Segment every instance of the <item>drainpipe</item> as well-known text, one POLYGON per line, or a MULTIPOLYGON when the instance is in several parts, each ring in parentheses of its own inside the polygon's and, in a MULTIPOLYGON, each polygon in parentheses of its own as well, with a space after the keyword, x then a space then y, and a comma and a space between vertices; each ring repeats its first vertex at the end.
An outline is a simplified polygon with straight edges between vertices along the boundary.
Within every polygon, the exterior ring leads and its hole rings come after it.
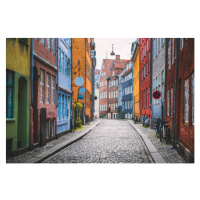
MULTIPOLYGON (((59 101, 58 96, 58 92, 59 88, 58 81, 58 70, 59 72, 58 67, 59 67, 58 63, 58 55, 59 57, 58 52, 58 48, 59 38, 56 39, 55 37, 56 50, 56 54, 57 56, 56 56, 57 70, 57 80, 56 78, 57 84, 56 99, 57 104, 56 102, 56 107, 57 109, 58 107, 58 99, 59 101)), ((55 132, 56 135, 56 139, 57 137, 57 127, 56 130, 56 134, 55 132)), ((56 121, 56 126, 57 124, 57 122, 58 118, 56 121)), ((59 114, 57 113, 57 117, 58 115, 59 114)), ((58 109, 57 110, 57 112, 59 111, 58 110, 58 109)))
MULTIPOLYGON (((31 106, 33 111, 33 38, 31 38, 31 71, 30 69, 31 73, 31 97, 30 112, 30 120, 31 118, 31 106)), ((29 127, 29 136, 30 134, 29 141, 29 145, 32 150, 31 140, 32 138, 31 139, 31 134, 32 130, 31 129, 31 124, 29 127)))
POLYGON ((109 110, 108 105, 108 101, 109 95, 108 88, 109 80, 107 78, 106 82, 107 80, 107 120, 108 118, 108 108, 109 110))
POLYGON ((73 95, 72 86, 72 37, 71 40, 71 78, 70 76, 71 80, 71 88, 70 88, 72 92, 71 95, 70 109, 71 113, 70 111, 70 132, 72 132, 72 93, 73 95))
MULTIPOLYGON (((86 37, 85 39, 85 90, 86 88, 86 37)), ((85 119, 86 117, 86 89, 85 92, 85 113, 84 111, 85 115, 85 119)))
POLYGON ((31 106, 33 103, 33 38, 31 38, 31 106))
POLYGON ((153 113, 152 98, 152 80, 153 70, 152 63, 153 49, 153 38, 150 38, 150 103, 151 117, 151 128, 153 128, 153 120, 152 122, 153 118, 153 113))
POLYGON ((164 97, 163 101, 164 99, 163 104, 164 104, 163 107, 164 107, 163 112, 163 119, 165 119, 165 106, 166 92, 166 86, 167 84, 166 83, 167 79, 166 81, 167 77, 167 38, 165 38, 165 81, 164 85, 165 89, 164 93, 164 97))
POLYGON ((175 79, 174 94, 174 102, 173 117, 173 147, 174 149, 176 144, 175 137, 175 128, 176 112, 176 99, 177 85, 178 69, 178 46, 177 42, 178 44, 177 38, 175 39, 175 43, 176 59, 176 64, 175 79))

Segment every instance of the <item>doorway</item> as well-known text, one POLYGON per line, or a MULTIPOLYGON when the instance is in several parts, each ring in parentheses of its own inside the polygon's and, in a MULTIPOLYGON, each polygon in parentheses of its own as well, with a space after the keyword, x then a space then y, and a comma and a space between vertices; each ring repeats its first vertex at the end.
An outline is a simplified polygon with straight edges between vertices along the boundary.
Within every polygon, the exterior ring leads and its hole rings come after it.
POLYGON ((18 149, 23 148, 27 146, 27 139, 28 131, 27 133, 28 128, 27 117, 28 110, 27 109, 27 82, 26 78, 22 77, 19 78, 18 93, 18 120, 17 137, 17 147, 18 149))

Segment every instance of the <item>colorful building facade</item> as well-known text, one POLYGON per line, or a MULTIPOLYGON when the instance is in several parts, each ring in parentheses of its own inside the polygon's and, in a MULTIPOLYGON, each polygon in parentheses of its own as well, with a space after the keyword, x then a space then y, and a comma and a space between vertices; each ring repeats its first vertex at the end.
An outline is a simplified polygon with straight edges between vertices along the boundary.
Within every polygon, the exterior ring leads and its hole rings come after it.
POLYGON ((72 110, 71 103, 72 90, 71 87, 71 38, 59 38, 57 39, 58 47, 58 51, 57 53, 58 57, 57 61, 58 71, 58 81, 57 102, 57 106, 58 104, 57 111, 57 135, 60 136, 70 131, 71 129, 71 121, 72 115, 71 108, 72 110))
POLYGON ((123 75, 122 76, 122 111, 123 109, 125 119, 132 119, 133 112, 132 107, 133 109, 133 103, 132 99, 133 93, 132 95, 133 91, 132 86, 133 82, 132 77, 132 66, 133 68, 132 62, 129 62, 126 66, 124 71, 125 71, 123 75))
POLYGON ((32 46, 30 38, 10 38, 6 40, 6 146, 6 150, 7 156, 15 155, 17 153, 21 150, 29 147, 30 141, 30 80, 31 58, 31 50, 32 46))
POLYGON ((150 98, 150 58, 150 38, 141 38, 139 39, 140 53, 140 102, 141 120, 143 117, 151 119, 150 98))
POLYGON ((186 162, 194 162, 194 99, 194 38, 168 38, 167 41, 166 73, 165 104, 165 119, 170 121, 169 122, 171 133, 171 137, 174 147, 178 149, 179 153, 183 156, 186 162))
POLYGON ((33 70, 34 74, 33 79, 33 102, 32 106, 33 110, 32 112, 31 127, 31 145, 33 148, 39 145, 43 146, 49 141, 56 138, 57 130, 56 131, 57 121, 57 104, 56 106, 57 98, 57 91, 56 87, 57 79, 57 61, 56 63, 57 55, 57 38, 34 38, 33 41, 33 70))
POLYGON ((134 64, 133 81, 133 119, 137 121, 140 121, 140 80, 139 73, 140 75, 139 64, 139 46, 138 41, 134 41, 136 42, 133 42, 132 55, 132 60, 134 64))
POLYGON ((97 69, 95 72, 95 81, 94 85, 95 89, 95 95, 97 98, 95 102, 95 106, 94 115, 95 118, 99 118, 99 86, 100 74, 100 70, 97 69))
POLYGON ((82 121, 84 124, 86 120, 86 118, 91 120, 93 116, 93 89, 92 91, 93 80, 92 73, 95 73, 93 72, 92 61, 92 57, 91 50, 93 45, 94 39, 92 38, 73 38, 72 41, 72 89, 73 93, 72 95, 73 101, 77 101, 83 104, 83 107, 81 115, 82 121), (79 76, 81 76, 84 80, 84 84, 80 87, 84 87, 86 90, 84 94, 84 99, 78 99, 79 91, 80 86, 75 85, 75 79, 79 76), (79 69, 81 70, 76 70, 79 69))

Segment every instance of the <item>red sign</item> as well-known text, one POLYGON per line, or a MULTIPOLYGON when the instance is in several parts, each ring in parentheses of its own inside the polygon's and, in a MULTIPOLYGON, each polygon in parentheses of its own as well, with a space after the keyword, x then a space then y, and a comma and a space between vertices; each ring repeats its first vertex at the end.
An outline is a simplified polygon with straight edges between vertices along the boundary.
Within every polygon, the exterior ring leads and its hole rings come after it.
POLYGON ((159 99, 161 96, 161 92, 159 91, 154 91, 153 94, 153 98, 155 99, 159 99))

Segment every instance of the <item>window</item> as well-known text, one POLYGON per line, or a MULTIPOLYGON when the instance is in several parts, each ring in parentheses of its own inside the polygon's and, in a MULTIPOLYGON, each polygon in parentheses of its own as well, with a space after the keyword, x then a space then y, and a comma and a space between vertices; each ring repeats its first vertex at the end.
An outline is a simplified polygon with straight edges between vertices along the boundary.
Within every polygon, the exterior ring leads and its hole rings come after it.
POLYGON ((6 118, 13 118, 13 99, 14 83, 14 72, 7 70, 6 71, 6 118))
POLYGON ((61 51, 59 47, 58 52, 58 71, 61 72, 61 51))
POLYGON ((175 57, 174 52, 174 38, 172 38, 172 65, 174 62, 174 55, 175 57))
POLYGON ((171 88, 171 116, 173 116, 173 88, 171 88))
POLYGON ((40 40, 41 44, 45 46, 45 38, 40 38, 40 40))
POLYGON ((189 79, 187 79, 185 80, 184 91, 184 117, 185 123, 188 123, 189 115, 189 79))
POLYGON ((158 54, 158 38, 156 38, 156 57, 158 54))
POLYGON ((46 122, 46 138, 47 140, 50 136, 50 119, 47 119, 46 122))
POLYGON ((55 82, 55 78, 56 77, 52 76, 52 104, 55 104, 55 89, 56 91, 55 82))
POLYGON ((180 50, 182 50, 183 46, 183 38, 180 38, 180 50))
POLYGON ((192 94, 191 93, 192 99, 192 124, 194 124, 194 74, 192 74, 191 81, 191 92, 192 94))
POLYGON ((67 101, 68 103, 67 96, 65 96, 65 109, 64 118, 67 119, 68 106, 67 101))
POLYGON ((64 74, 64 54, 65 53, 61 52, 61 73, 64 74))
POLYGON ((64 118, 65 113, 64 110, 64 100, 65 102, 64 98, 64 94, 62 94, 62 103, 61 101, 62 109, 62 116, 61 114, 62 118, 63 120, 64 118))
POLYGON ((169 39, 168 53, 168 69, 172 68, 171 67, 171 39, 169 39))
POLYGON ((145 77, 145 64, 144 66, 144 79, 145 77))
POLYGON ((148 64, 146 60, 146 75, 147 77, 148 69, 148 64))
POLYGON ((112 76, 114 76, 114 72, 113 70, 112 76))
POLYGON ((118 98, 118 91, 116 91, 116 98, 118 98))
POLYGON ((47 40, 47 47, 50 51, 51 49, 50 38, 45 39, 47 40))
POLYGON ((142 70, 142 81, 143 79, 143 68, 142 70))
POLYGON ((44 71, 42 70, 40 70, 40 103, 44 103, 44 88, 45 82, 44 75, 44 71))
POLYGON ((68 68, 67 64, 68 60, 67 61, 67 56, 65 54, 65 67, 63 68, 65 68, 64 72, 65 76, 68 76, 68 68))
POLYGON ((148 37, 147 39, 147 52, 148 50, 148 37))
POLYGON ((161 48, 160 45, 160 38, 158 38, 158 51, 159 53, 161 48))
POLYGON ((168 90, 167 93, 167 114, 169 117, 169 112, 170 104, 169 106, 170 102, 170 97, 169 96, 170 90, 168 90))
POLYGON ((149 87, 149 108, 150 106, 150 85, 149 87))
POLYGON ((55 56, 55 38, 52 38, 52 51, 55 56))
POLYGON ((52 137, 55 136, 55 131, 56 123, 56 119, 52 119, 52 137))
POLYGON ((46 87, 46 103, 50 103, 50 75, 51 74, 47 73, 46 87))
POLYGON ((115 97, 115 90, 114 92, 114 99, 115 97))
POLYGON ((58 113, 58 119, 61 120, 61 94, 59 92, 59 100, 58 113))

